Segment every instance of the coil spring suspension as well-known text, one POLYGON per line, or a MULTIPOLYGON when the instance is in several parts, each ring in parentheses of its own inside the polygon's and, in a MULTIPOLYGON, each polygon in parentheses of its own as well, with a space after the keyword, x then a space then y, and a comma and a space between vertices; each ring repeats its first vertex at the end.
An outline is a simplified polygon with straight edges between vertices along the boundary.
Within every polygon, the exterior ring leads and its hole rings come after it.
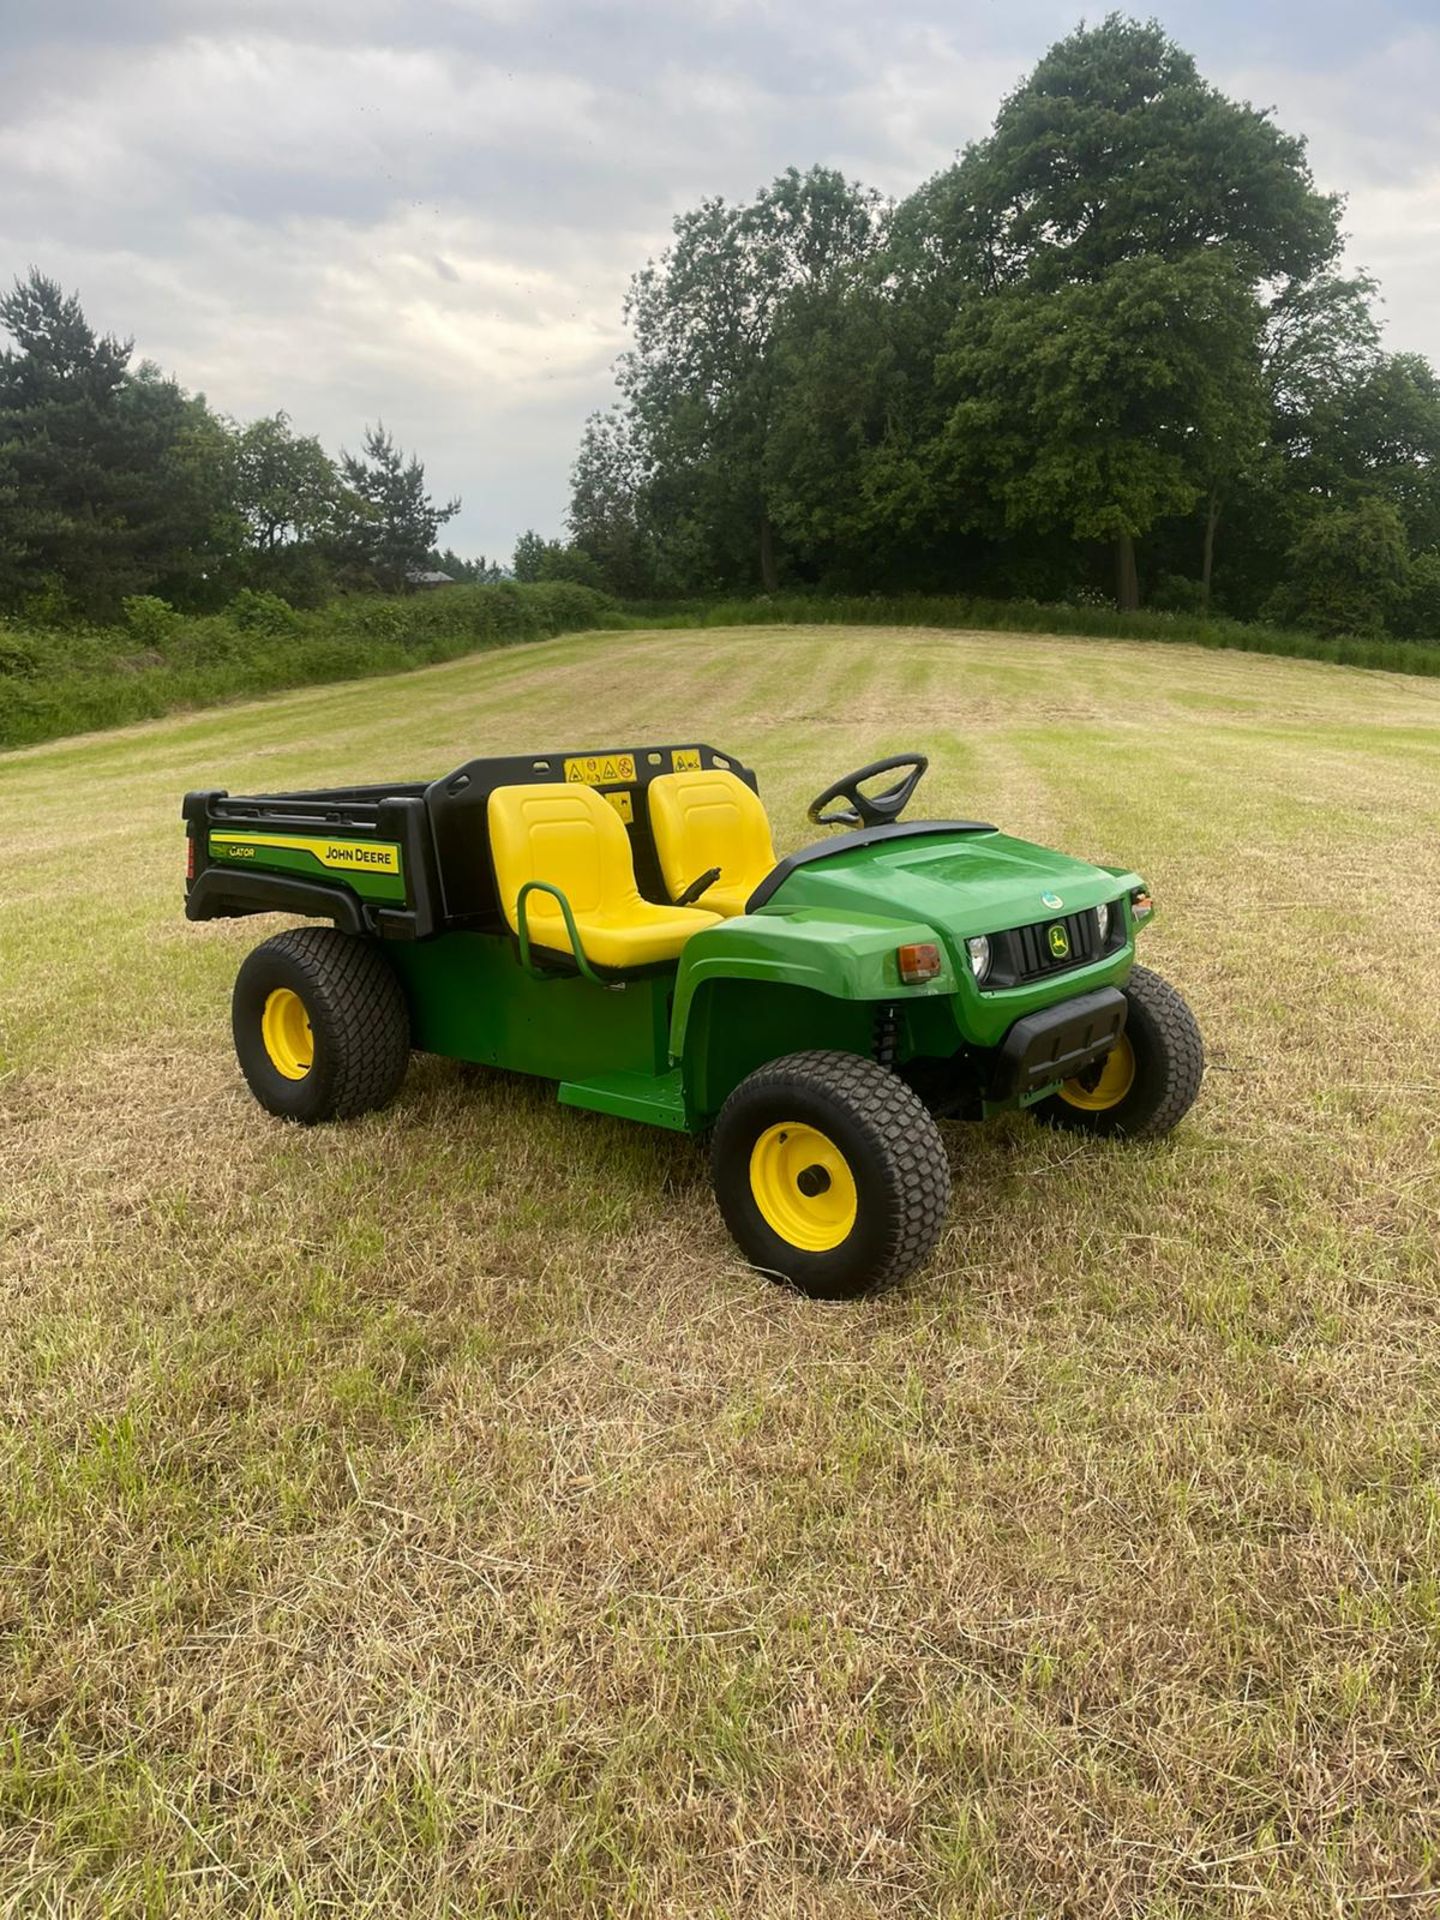
POLYGON ((875 1061, 884 1067, 893 1068, 898 1047, 898 1025, 894 1005, 885 1004, 877 1009, 874 1022, 873 1048, 875 1061))

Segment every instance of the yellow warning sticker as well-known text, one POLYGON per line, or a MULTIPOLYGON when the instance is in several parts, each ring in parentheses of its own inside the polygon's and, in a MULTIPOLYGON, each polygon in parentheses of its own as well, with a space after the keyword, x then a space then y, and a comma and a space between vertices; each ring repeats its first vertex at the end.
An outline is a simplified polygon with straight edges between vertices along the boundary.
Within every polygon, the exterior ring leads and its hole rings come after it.
POLYGON ((633 781, 637 778, 634 755, 626 753, 609 753, 565 759, 564 766, 566 783, 601 785, 633 781))
POLYGON ((399 874, 399 849, 395 844, 347 841, 304 836, 212 832, 209 836, 210 849, 217 857, 233 859, 255 859, 272 850, 309 853, 323 866, 337 870, 399 874))
POLYGON ((672 765, 675 772, 701 771, 702 765, 699 751, 692 749, 677 749, 672 751, 672 765))
POLYGON ((603 793, 603 797, 611 805, 625 824, 632 824, 634 818, 632 798, 628 791, 622 789, 603 793))

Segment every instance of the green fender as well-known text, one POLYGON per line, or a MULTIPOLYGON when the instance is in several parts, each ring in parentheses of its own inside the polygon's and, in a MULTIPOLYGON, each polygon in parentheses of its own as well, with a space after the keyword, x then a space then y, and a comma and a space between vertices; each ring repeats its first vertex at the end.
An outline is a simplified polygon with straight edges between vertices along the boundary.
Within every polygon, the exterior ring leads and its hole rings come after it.
POLYGON ((820 1046, 870 1053, 876 1005, 952 997, 956 987, 954 967, 945 946, 926 922, 805 908, 791 913, 737 916, 692 937, 682 953, 675 990, 670 1039, 671 1060, 681 1065, 691 1118, 701 1122, 715 1114, 735 1085, 757 1066, 784 1053, 820 1046), (905 986, 898 977, 897 948, 921 941, 940 944, 941 972, 922 986, 905 986))

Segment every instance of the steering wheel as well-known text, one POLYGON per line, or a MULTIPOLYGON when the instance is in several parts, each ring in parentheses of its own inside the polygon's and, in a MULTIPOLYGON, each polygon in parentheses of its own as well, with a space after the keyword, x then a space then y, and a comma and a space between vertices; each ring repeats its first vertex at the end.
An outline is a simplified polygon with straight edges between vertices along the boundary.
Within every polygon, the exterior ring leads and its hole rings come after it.
POLYGON ((826 789, 809 804, 808 817, 812 824, 853 828, 879 826, 896 820, 913 795, 928 766, 928 756, 910 753, 873 762, 843 777, 826 789), (867 795, 861 789, 861 783, 901 768, 909 770, 898 782, 875 795, 867 795), (833 812, 824 811, 841 798, 849 804, 833 812))

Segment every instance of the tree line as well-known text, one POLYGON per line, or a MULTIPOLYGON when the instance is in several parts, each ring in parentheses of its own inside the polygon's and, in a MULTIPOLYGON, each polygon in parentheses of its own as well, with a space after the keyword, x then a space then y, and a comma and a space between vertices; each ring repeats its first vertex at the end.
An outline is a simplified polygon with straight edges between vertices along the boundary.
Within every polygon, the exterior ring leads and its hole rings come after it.
POLYGON ((1440 637, 1440 383, 1424 358, 1382 349, 1371 278, 1341 269, 1343 202, 1315 188, 1303 140, 1280 129, 1269 112, 1225 98, 1159 26, 1114 15, 1057 43, 1001 106, 991 132, 898 205, 824 167, 788 171, 746 205, 711 199, 675 220, 672 245, 633 278, 626 311, 634 342, 617 364, 618 403, 588 421, 573 472, 568 541, 522 541, 528 577, 575 577, 633 598, 815 585, 836 590, 963 591, 1225 613, 1342 632, 1440 637))
MULTIPOLYGON (((1425 358, 1383 349, 1374 281, 1341 265, 1343 202, 1315 187, 1303 140, 1217 90, 1159 26, 1114 15, 1057 43, 1001 105, 991 132, 898 204, 826 167, 788 171, 744 205, 713 198, 675 220, 672 244, 632 280, 616 404, 587 421, 572 473, 567 540, 522 534, 512 564, 518 581, 569 580, 638 600, 795 590, 945 593, 1219 613, 1336 633, 1440 639, 1440 382, 1425 358)), ((77 297, 34 270, 0 298, 0 407, 0 609, 47 620, 111 618, 129 596, 154 596, 183 611, 215 610, 246 588, 315 606, 337 589, 402 590, 427 568, 467 581, 501 578, 499 566, 436 548, 459 503, 431 497, 422 464, 378 424, 338 460, 281 414, 244 424, 227 418, 87 321, 77 297)))
POLYGON ((246 589, 274 594, 296 606, 321 604, 335 588, 401 590, 429 565, 467 580, 499 578, 499 569, 434 551, 439 529, 458 511, 459 501, 436 502, 427 491, 423 464, 402 451, 382 424, 366 427, 360 452, 332 459, 315 437, 296 433, 284 412, 243 425, 220 415, 149 362, 132 365, 133 344, 93 331, 77 298, 34 269, 0 298, 0 330, 12 342, 0 355, 0 608, 43 621, 113 618, 129 596, 154 596, 186 612, 218 609, 246 589))

